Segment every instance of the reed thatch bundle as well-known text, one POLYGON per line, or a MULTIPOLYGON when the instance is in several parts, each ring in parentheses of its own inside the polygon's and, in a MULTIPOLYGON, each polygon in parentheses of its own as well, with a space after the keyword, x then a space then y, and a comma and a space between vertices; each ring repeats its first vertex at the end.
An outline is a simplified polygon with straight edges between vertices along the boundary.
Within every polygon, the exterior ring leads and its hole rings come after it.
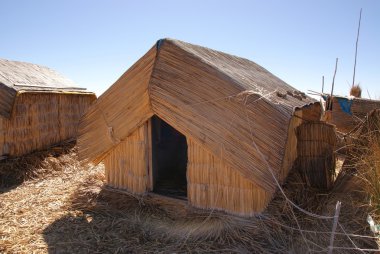
POLYGON ((353 97, 361 98, 362 89, 361 88, 359 84, 355 85, 352 85, 350 89, 350 96, 355 96, 353 97))
POLYGON ((337 139, 335 128, 333 125, 322 122, 307 122, 297 127, 297 146, 298 158, 296 164, 296 166, 303 176, 308 186, 323 189, 330 189, 335 178, 335 164, 336 162, 334 153, 337 139))

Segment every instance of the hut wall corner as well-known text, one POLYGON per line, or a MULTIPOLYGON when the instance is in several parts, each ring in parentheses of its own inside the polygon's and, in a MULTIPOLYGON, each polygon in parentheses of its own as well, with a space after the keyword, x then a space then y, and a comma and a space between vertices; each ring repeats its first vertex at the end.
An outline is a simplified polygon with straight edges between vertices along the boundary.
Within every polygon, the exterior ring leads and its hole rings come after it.
POLYGON ((289 123, 288 132, 288 136, 282 166, 282 172, 280 178, 281 182, 284 182, 289 172, 292 168, 298 156, 297 147, 297 138, 296 131, 297 127, 306 121, 320 121, 322 111, 321 110, 321 106, 319 102, 315 103, 302 108, 296 109, 289 123))
POLYGON ((302 111, 296 111, 294 115, 291 119, 289 125, 288 132, 288 136, 286 145, 284 159, 283 157, 282 172, 280 178, 281 182, 285 181, 285 180, 295 161, 297 157, 297 138, 296 133, 295 131, 298 126, 302 124, 302 111))

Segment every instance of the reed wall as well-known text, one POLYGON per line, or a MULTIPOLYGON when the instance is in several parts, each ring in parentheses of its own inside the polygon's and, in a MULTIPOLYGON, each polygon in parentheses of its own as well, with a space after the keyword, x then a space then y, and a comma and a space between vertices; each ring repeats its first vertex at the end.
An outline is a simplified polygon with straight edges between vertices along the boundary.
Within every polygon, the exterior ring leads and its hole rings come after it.
POLYGON ((322 122, 306 122, 297 127, 296 131, 298 140, 297 147, 298 159, 297 157, 296 167, 300 172, 308 186, 323 189, 329 189, 332 185, 335 179, 335 150, 337 137, 336 136, 335 126, 321 121, 322 122))
POLYGON ((2 154, 10 156, 19 156, 33 151, 47 148, 52 145, 76 136, 77 129, 80 118, 84 112, 96 98, 94 94, 78 95, 71 94, 35 93, 21 93, 16 98, 12 114, 10 119, 3 118, 3 136, 2 154))
POLYGON ((106 179, 108 185, 115 188, 125 189, 132 193, 139 194, 147 192, 149 179, 148 174, 148 136, 148 122, 146 122, 129 136, 108 153, 104 160, 106 179))
POLYGON ((78 127, 79 121, 81 117, 86 111, 90 105, 95 99, 95 96, 85 96, 78 94, 74 94, 67 96, 59 96, 59 113, 60 127, 61 125, 60 132, 60 140, 66 140, 75 137, 77 137, 78 133, 78 127))
POLYGON ((218 158, 206 150, 200 145, 192 139, 188 138, 188 166, 187 170, 188 190, 188 200, 190 204, 196 207, 207 209, 213 209, 220 210, 244 216, 251 216, 264 210, 271 199, 273 193, 267 191, 247 179, 237 170, 224 163, 223 159, 218 158))

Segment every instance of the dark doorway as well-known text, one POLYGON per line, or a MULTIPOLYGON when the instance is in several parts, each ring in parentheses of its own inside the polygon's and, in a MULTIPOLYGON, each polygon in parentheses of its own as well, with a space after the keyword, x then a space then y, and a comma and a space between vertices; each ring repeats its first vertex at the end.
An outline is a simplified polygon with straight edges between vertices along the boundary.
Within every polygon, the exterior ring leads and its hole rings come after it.
POLYGON ((151 120, 152 122, 152 151, 153 173, 153 192, 164 195, 183 199, 187 197, 187 180, 186 176, 187 162, 187 146, 186 137, 157 116, 153 116, 151 120))

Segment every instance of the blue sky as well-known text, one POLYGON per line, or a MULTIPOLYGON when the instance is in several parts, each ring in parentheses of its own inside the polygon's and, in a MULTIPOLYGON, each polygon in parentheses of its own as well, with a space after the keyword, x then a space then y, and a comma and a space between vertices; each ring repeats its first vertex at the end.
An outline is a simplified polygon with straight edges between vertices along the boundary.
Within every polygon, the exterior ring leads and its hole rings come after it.
POLYGON ((273 0, 261 1, 223 0, 161 1, 71 0, 62 1, 54 0, 1 0, 0 5, 0 28, 2 36, 0 42, 0 58, 37 63, 54 69, 99 95, 104 91, 150 48, 158 39, 168 37, 186 41, 247 58, 261 65, 291 85, 303 91, 311 90, 320 91, 322 74, 325 76, 325 86, 328 91, 331 85, 336 56, 339 60, 335 91, 339 94, 347 95, 352 80, 356 35, 360 8, 363 8, 359 45, 356 79, 363 88, 364 97, 367 97, 367 89, 372 98, 380 98, 380 1, 343 1, 333 0, 307 1, 287 1, 273 0))

